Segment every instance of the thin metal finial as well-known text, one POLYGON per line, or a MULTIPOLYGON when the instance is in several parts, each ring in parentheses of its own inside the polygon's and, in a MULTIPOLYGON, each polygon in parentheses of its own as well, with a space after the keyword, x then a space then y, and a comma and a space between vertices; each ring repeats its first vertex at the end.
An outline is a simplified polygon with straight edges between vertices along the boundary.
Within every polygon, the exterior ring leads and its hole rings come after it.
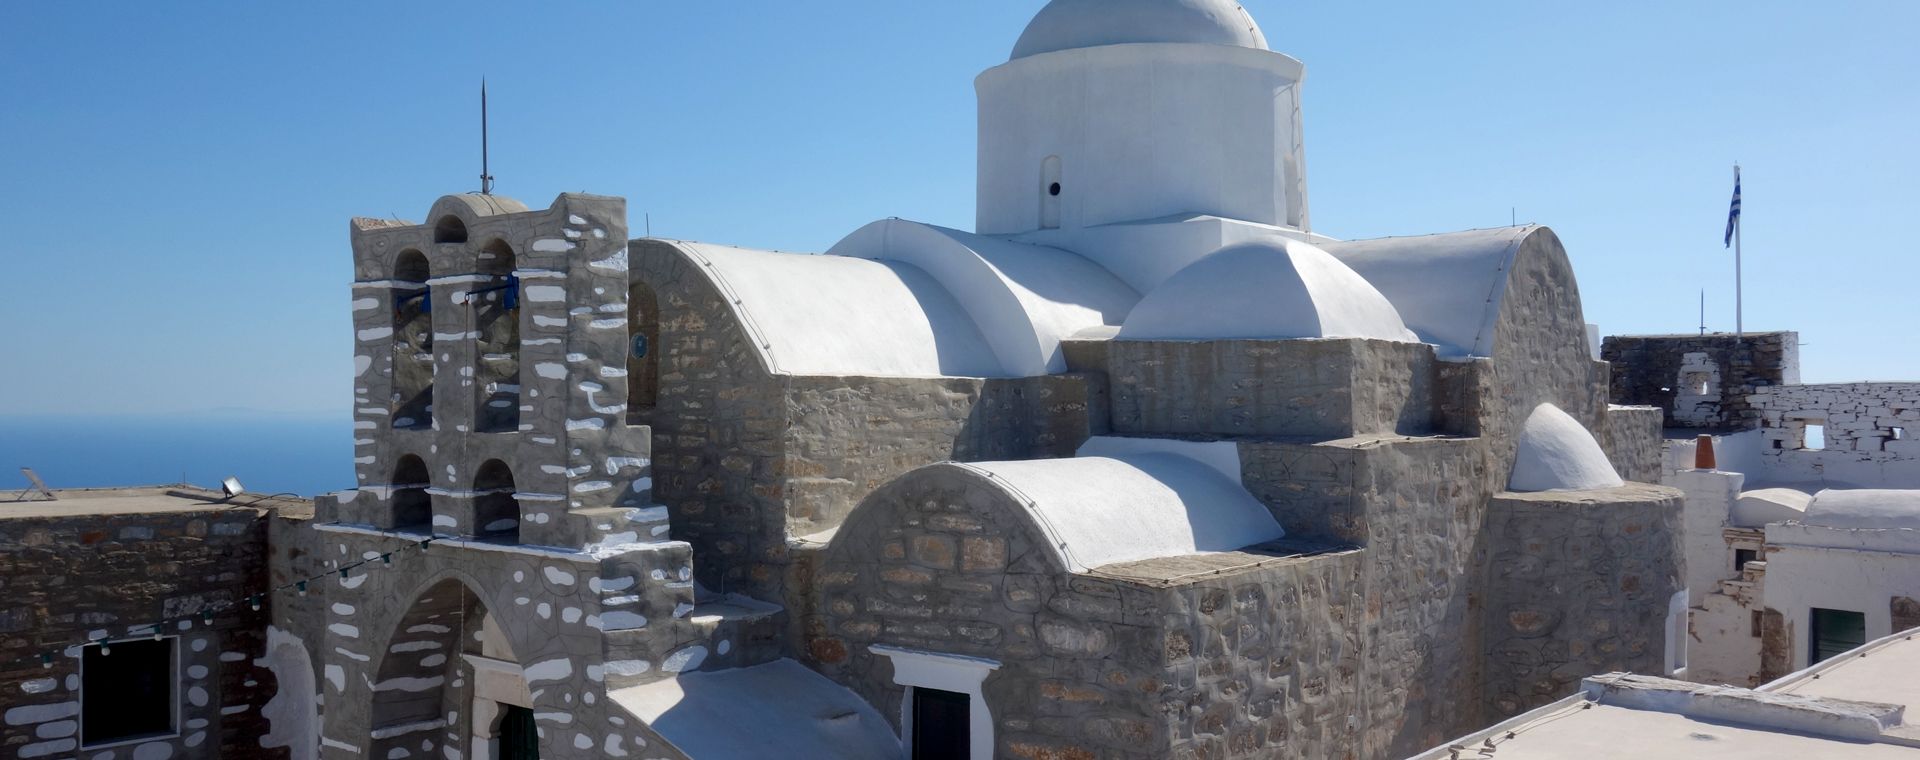
POLYGON ((482 162, 481 185, 480 194, 485 195, 490 195, 494 178, 489 172, 487 98, 486 82, 483 76, 480 94, 481 112, 482 148, 482 162))

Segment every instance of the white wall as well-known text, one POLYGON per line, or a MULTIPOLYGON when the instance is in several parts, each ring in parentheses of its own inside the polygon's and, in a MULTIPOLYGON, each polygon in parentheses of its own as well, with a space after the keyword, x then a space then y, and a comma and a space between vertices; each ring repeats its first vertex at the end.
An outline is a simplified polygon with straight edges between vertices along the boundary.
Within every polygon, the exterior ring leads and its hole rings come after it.
POLYGON ((1845 530, 1785 523, 1767 526, 1768 553, 1764 596, 1765 606, 1781 612, 1792 635, 1793 669, 1809 666, 1809 609, 1816 607, 1865 613, 1867 641, 1893 633, 1890 606, 1893 596, 1920 598, 1920 539, 1910 530, 1845 530))
POLYGON ((1664 477, 1663 484, 1681 489, 1685 495, 1683 510, 1683 551, 1686 562, 1686 586, 1696 601, 1717 590, 1720 581, 1738 575, 1732 566, 1732 552, 1723 536, 1728 516, 1746 478, 1739 473, 1711 470, 1683 470, 1664 477))
POLYGON ((1016 234, 1039 229, 1046 190, 1044 168, 1049 157, 1059 157, 1059 211, 1062 230, 1193 212, 1274 225, 1304 227, 1306 220, 1304 167, 1298 129, 1298 84, 1303 71, 1298 61, 1276 52, 1222 45, 1151 43, 1092 47, 1058 51, 1017 59, 983 72, 976 80, 979 108, 977 231, 982 234, 1016 234))

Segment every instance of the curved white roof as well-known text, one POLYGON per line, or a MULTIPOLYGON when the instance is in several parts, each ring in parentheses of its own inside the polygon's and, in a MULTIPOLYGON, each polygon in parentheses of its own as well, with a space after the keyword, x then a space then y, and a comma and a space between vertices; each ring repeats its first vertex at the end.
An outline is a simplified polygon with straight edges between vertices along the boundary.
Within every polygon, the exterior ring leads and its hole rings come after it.
POLYGON ((1839 528, 1872 529, 1920 528, 1920 490, 1862 489, 1826 489, 1815 494, 1806 509, 1802 522, 1811 525, 1839 528))
POLYGON ((1617 487, 1625 484, 1593 436, 1581 423, 1552 404, 1540 404, 1527 418, 1517 443, 1515 463, 1509 482, 1509 490, 1517 492, 1588 490, 1617 487))
POLYGON ((1028 509, 1067 569, 1077 572, 1115 563, 1204 552, 1233 550, 1283 537, 1285 533, 1267 508, 1217 468, 1181 455, 1161 452, 1133 452, 1101 457, 975 463, 956 465, 992 475, 990 479, 1028 509))
POLYGON ((1729 523, 1739 527, 1759 528, 1771 523, 1801 519, 1813 497, 1801 491, 1787 488, 1768 488, 1742 492, 1730 511, 1729 523))
POLYGON ((1268 50, 1267 39, 1244 8, 1231 0, 1053 0, 1038 12, 1019 38, 1010 58, 1017 59, 1054 51, 1129 43, 1193 43, 1226 45, 1268 50))
POLYGON ((1403 323, 1393 305, 1361 276, 1318 247, 1285 237, 1227 246, 1182 269, 1146 295, 1127 317, 1118 336, 1122 339, 1331 338, 1367 338, 1413 342, 1418 339, 1403 323))
POLYGON ((1034 376, 1065 371, 1066 367, 1058 342, 1088 328, 1117 324, 1139 300, 1139 294, 1107 270, 1085 258, 1062 249, 1026 244, 898 219, 871 222, 834 245, 828 255, 906 263, 921 269, 942 284, 971 318, 1000 364, 999 376, 1034 376))
POLYGON ((917 267, 905 263, 844 257, 771 252, 683 241, 667 241, 689 254, 733 303, 772 373, 800 375, 954 376, 998 377, 1008 375, 969 314, 939 282, 917 267))
POLYGON ((1523 226, 1422 236, 1325 243, 1326 250, 1361 275, 1393 303, 1401 317, 1422 341, 1434 344, 1439 356, 1492 356, 1496 326, 1505 292, 1508 273, 1521 244, 1541 226, 1523 226))

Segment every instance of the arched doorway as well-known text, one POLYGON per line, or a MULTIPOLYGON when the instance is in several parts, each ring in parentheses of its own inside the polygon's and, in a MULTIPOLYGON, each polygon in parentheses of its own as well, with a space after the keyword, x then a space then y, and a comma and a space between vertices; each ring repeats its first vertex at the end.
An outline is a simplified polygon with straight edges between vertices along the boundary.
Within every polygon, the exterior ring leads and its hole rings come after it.
POLYGON ((472 587, 458 578, 447 577, 425 586, 395 626, 375 673, 371 711, 369 757, 434 756, 485 758, 538 757, 538 733, 526 738, 514 732, 531 728, 532 699, 523 671, 506 636, 472 587), (524 710, 526 726, 511 722, 524 710), (443 745, 452 745, 453 752, 444 751, 443 745))

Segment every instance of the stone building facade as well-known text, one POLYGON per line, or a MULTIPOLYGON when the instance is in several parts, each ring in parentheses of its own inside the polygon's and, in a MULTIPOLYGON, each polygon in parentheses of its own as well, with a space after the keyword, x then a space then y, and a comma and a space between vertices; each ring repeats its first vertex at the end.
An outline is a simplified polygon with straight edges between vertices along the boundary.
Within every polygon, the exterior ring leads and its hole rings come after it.
MULTIPOLYGON (((0 754, 9 757, 273 757, 256 742, 270 724, 262 709, 277 685, 270 672, 254 663, 265 644, 266 612, 253 610, 247 600, 268 584, 268 511, 287 502, 247 499, 253 506, 237 506, 199 489, 62 489, 54 501, 12 502, 0 517, 0 572, 7 598, 0 619, 0 677, 6 685, 0 700, 0 754), (112 717, 83 707, 83 660, 109 664, 117 644, 120 658, 153 657, 177 679, 163 721, 128 732, 86 722, 112 717)), ((128 683, 89 688, 135 688, 128 683)))
POLYGON ((1608 336, 1603 342, 1601 356, 1615 368, 1611 376, 1610 397, 1613 403, 1652 406, 1664 410, 1664 427, 1705 431, 1730 431, 1757 428, 1763 416, 1751 397, 1776 386, 1799 384, 1798 333, 1788 331, 1744 334, 1608 336))

